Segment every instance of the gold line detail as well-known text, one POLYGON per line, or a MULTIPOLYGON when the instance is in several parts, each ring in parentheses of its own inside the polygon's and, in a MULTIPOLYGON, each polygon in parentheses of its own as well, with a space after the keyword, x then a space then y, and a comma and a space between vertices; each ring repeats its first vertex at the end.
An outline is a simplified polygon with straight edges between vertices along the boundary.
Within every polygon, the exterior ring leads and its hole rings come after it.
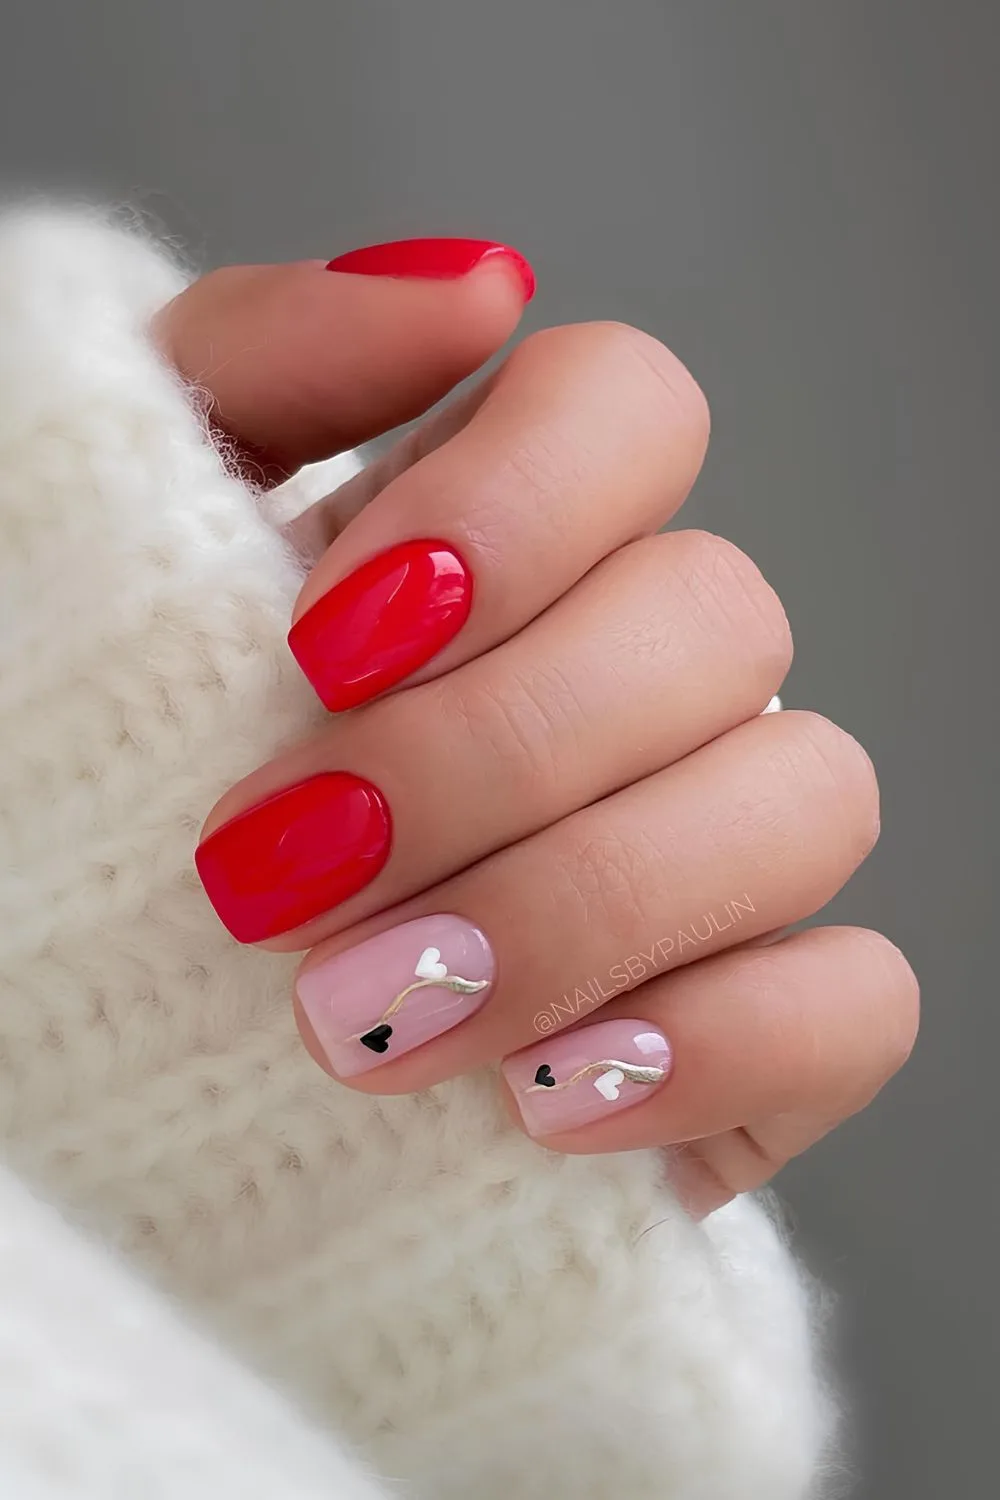
POLYGON ((460 976, 448 974, 440 978, 424 978, 414 981, 397 994, 389 1006, 377 1020, 366 1027, 364 1032, 356 1034, 348 1040, 354 1041, 388 1021, 400 1009, 407 997, 415 991, 428 987, 436 987, 445 988, 460 994, 472 994, 480 992, 489 985, 490 980, 470 981, 460 976))
POLYGON ((611 1059, 591 1063, 580 1069, 568 1079, 552 1084, 533 1084, 525 1092, 549 1092, 570 1087, 589 1076, 617 1070, 621 1072, 626 1080, 643 1085, 651 1085, 663 1081, 667 1075, 665 1069, 653 1066, 644 1066, 611 1059))

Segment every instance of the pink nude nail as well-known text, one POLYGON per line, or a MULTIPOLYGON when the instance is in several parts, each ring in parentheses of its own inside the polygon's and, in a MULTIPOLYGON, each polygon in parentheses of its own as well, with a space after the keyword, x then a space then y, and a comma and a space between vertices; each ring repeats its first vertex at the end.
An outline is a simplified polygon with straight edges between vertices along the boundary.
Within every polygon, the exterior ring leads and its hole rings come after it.
POLYGON ((536 1137, 564 1132, 643 1101, 669 1077, 672 1061, 671 1048, 662 1034, 647 1022, 618 1019, 567 1031, 506 1058, 502 1072, 515 1097, 528 1133, 536 1137))
POLYGON ((391 929, 301 971, 296 984, 297 997, 334 1072, 345 1078, 363 1073, 414 1048, 449 1029, 479 1009, 489 995, 496 963, 486 937, 475 925, 453 914, 423 917, 391 929))

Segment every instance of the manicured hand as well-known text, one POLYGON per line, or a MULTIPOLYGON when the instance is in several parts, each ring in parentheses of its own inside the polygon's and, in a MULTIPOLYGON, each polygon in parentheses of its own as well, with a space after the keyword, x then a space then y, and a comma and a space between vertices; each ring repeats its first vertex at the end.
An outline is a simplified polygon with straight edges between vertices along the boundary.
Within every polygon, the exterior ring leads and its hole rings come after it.
MULTIPOLYGON (((870 1098, 909 1054, 916 1028, 917 986, 907 962, 883 936, 855 928, 781 931, 824 906, 871 850, 878 833, 877 783, 868 757, 851 737, 814 712, 764 712, 788 670, 792 641, 780 602, 752 563, 725 540, 696 531, 656 534, 681 506, 705 456, 707 403, 686 369, 658 342, 633 328, 601 323, 548 330, 526 338, 494 373, 430 417, 387 456, 301 520, 297 537, 317 558, 295 608, 288 644, 332 717, 321 731, 233 787, 208 816, 196 860, 216 912, 239 941, 308 952, 294 998, 303 1040, 320 1065, 351 1087, 384 1094, 412 1091, 499 1060, 513 1117, 549 1149, 588 1153, 667 1145, 677 1188, 699 1213, 757 1185, 870 1098)), ((216 421, 271 480, 421 414, 488 359, 512 334, 534 281, 521 256, 481 242, 430 241, 360 252, 334 263, 222 270, 194 285, 161 315, 158 336, 183 373, 213 395, 216 421)))

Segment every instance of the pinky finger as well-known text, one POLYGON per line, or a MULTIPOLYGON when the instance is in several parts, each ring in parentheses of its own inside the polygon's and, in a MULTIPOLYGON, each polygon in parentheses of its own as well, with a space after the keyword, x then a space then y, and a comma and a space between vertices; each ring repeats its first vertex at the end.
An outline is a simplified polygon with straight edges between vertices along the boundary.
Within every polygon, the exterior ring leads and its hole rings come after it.
POLYGON ((675 1187, 693 1212, 705 1213, 742 1192, 757 1188, 836 1124, 863 1108, 905 1061, 917 1036, 918 984, 906 960, 888 940, 866 929, 829 927, 796 933, 767 946, 732 949, 658 978, 601 1009, 598 1019, 507 1058, 503 1071, 524 1128, 551 1149, 576 1155, 667 1146, 675 1187), (603 1036, 614 1037, 621 1052, 629 1021, 642 1041, 655 1034, 668 1040, 670 1063, 657 1087, 622 1087, 612 1103, 587 1091, 538 1089, 533 1080, 564 1074, 559 1054, 564 1051, 578 1073, 580 1060, 605 1051, 603 1036))

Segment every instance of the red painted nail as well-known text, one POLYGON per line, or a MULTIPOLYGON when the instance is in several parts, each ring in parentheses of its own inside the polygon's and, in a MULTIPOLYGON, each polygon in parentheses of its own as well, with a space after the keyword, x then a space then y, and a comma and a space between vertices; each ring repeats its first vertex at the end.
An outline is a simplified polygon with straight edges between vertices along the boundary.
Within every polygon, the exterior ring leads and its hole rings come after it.
POLYGON ((455 550, 444 542, 429 540, 407 541, 376 555, 332 588, 295 623, 288 636, 289 648, 325 706, 333 712, 353 708, 400 682, 439 652, 464 624, 471 608, 473 587, 471 574, 455 550))
POLYGON ((350 251, 330 261, 327 270, 352 274, 395 278, 456 279, 464 276, 488 259, 506 259, 516 270, 521 279, 525 303, 534 296, 536 282, 532 268, 524 256, 510 246, 485 240, 458 238, 421 238, 387 243, 350 251))
POLYGON ((383 796, 374 785, 348 772, 325 773, 287 788, 231 819, 204 839, 196 851, 195 862, 207 894, 222 922, 239 942, 250 943, 287 932, 340 903, 369 883, 385 864, 391 845, 391 816, 383 796))

